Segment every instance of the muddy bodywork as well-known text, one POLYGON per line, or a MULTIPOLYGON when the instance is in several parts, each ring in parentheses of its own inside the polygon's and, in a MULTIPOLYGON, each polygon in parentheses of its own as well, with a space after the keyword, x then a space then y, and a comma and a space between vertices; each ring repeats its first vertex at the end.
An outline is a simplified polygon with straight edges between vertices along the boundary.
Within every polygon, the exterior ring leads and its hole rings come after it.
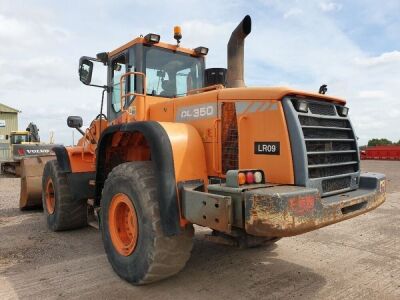
POLYGON ((181 191, 184 217, 193 223, 232 235, 238 229, 252 236, 265 237, 286 237, 300 234, 351 218, 374 209, 385 201, 385 174, 365 173, 360 176, 358 189, 353 190, 322 198, 318 189, 291 185, 261 184, 246 185, 239 187, 228 187, 225 183, 217 184, 210 184, 207 192, 196 191, 191 187, 186 186, 181 191))
POLYGON ((245 213, 245 229, 248 234, 259 236, 276 236, 280 237, 291 236, 307 232, 313 230, 347 219, 351 218, 376 208, 385 201, 385 176, 381 174, 366 173, 360 177, 360 188, 356 190, 328 197, 321 198, 317 189, 299 187, 295 186, 275 186, 275 187, 251 190, 244 193, 245 213))

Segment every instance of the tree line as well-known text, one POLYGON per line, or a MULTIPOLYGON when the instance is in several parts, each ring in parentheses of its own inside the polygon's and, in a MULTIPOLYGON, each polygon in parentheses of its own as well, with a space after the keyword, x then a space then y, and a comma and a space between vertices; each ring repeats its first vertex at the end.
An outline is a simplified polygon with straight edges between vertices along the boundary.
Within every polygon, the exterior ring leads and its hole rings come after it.
POLYGON ((372 139, 368 141, 368 146, 374 146, 391 145, 400 145, 400 140, 397 142, 393 142, 385 138, 379 138, 381 139, 375 138, 372 139))

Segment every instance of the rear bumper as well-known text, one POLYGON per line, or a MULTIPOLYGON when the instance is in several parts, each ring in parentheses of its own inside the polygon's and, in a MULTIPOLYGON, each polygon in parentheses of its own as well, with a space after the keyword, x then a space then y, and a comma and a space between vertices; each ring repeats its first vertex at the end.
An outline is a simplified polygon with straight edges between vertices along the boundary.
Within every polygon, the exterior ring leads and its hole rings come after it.
POLYGON ((328 197, 321 198, 317 189, 313 189, 295 186, 278 186, 252 190, 245 192, 245 229, 248 234, 259 236, 269 236, 282 237, 291 236, 303 233, 351 218, 369 211, 375 209, 385 201, 385 176, 382 174, 371 173, 361 174, 359 189, 352 191, 328 197))

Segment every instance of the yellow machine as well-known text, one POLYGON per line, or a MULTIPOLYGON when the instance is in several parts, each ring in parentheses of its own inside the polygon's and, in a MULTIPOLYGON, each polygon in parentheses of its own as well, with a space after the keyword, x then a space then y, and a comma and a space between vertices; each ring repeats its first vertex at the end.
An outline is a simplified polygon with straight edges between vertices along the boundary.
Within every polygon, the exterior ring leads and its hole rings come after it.
POLYGON ((10 160, 1 162, 1 173, 21 177, 20 204, 21 209, 33 208, 42 206, 41 195, 41 180, 45 163, 50 160, 55 159, 54 153, 52 153, 51 149, 55 145, 48 145, 40 143, 39 130, 35 124, 31 122, 25 131, 12 131, 9 136, 10 144, 10 160))
POLYGON ((151 33, 133 40, 110 52, 99 53, 96 58, 81 57, 79 67, 80 79, 84 84, 104 88, 100 113, 86 130, 82 130, 82 119, 77 116, 68 116, 68 126, 79 130, 83 136, 76 147, 54 147, 57 159, 46 163, 42 180, 44 213, 49 228, 54 231, 78 228, 87 225, 88 210, 99 217, 105 251, 112 266, 119 276, 134 284, 145 284, 171 276, 182 269, 189 257, 192 246, 193 223, 213 229, 209 239, 239 246, 249 247, 273 242, 280 238, 299 234, 356 216, 376 208, 385 201, 385 177, 381 174, 361 174, 356 136, 349 118, 345 100, 327 95, 322 87, 320 94, 280 87, 247 88, 243 76, 244 40, 251 30, 251 19, 247 15, 233 32, 228 44, 228 68, 205 69, 205 57, 209 50, 203 46, 191 50, 180 45, 182 36, 179 26, 174 29, 175 45, 161 43, 159 35, 151 33), (108 71, 108 80, 104 86, 91 84, 94 61, 104 64, 108 71), (102 111, 105 94, 107 98, 107 116, 102 111))

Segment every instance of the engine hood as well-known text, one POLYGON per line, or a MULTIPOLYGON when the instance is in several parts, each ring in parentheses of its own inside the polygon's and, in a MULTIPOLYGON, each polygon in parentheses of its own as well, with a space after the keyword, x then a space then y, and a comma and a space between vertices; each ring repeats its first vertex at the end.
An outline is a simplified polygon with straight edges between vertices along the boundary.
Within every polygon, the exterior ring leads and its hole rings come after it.
POLYGON ((320 100, 334 103, 342 105, 346 105, 346 100, 336 97, 324 95, 317 93, 310 92, 288 88, 289 87, 248 87, 246 88, 227 88, 218 90, 218 100, 272 100, 280 100, 287 96, 309 97, 320 100))

